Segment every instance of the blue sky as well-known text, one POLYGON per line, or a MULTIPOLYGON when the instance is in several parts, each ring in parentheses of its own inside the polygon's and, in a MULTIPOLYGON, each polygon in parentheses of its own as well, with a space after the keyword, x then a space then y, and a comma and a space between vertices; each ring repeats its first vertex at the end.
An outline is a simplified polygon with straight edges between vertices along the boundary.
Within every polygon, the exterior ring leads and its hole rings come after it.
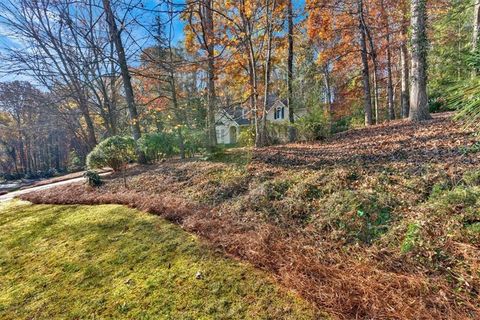
MULTIPOLYGON (((144 0, 143 3, 145 10, 139 9, 139 11, 135 13, 145 24, 154 24, 156 13, 152 11, 159 10, 166 11, 165 5, 161 5, 162 1, 160 0, 144 0)), ((22 43, 16 39, 11 35, 11 31, 6 29, 1 23, 2 17, 4 13, 0 12, 0 54, 5 48, 12 49, 17 49, 22 50, 22 43)), ((185 23, 178 15, 174 18, 173 22, 174 42, 182 41, 184 37, 183 31, 185 23)), ((8 73, 3 75, 0 74, 0 81, 25 80, 25 77, 17 75, 13 75, 8 73)), ((151 30, 142 30, 138 28, 132 32, 134 32, 134 36, 138 36, 139 39, 146 38, 151 30)), ((304 8, 305 0, 293 0, 294 9, 299 10, 304 8)), ((176 3, 180 7, 185 2, 182 0, 177 0, 176 3)), ((0 56, 0 69, 3 69, 1 65, 2 63, 0 56)), ((147 45, 149 41, 142 43, 147 45)), ((164 14, 165 18, 166 14, 164 14)))

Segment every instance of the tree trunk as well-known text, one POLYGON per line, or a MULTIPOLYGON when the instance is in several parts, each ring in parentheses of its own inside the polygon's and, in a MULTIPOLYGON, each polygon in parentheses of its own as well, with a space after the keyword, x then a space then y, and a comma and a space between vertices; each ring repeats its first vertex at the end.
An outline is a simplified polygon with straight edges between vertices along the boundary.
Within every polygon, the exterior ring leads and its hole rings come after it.
POLYGON ((86 124, 87 128, 87 143, 88 145, 90 150, 94 148, 97 143, 94 125, 89 112, 87 100, 82 91, 79 94, 79 108, 82 114, 86 124))
MULTIPOLYGON (((387 89, 388 103, 387 101, 388 112, 388 116, 389 120, 394 120, 395 118, 395 111, 394 96, 394 92, 392 74, 391 49, 388 46, 387 50, 387 74, 388 80, 387 89)), ((389 38, 387 41, 390 42, 389 38)), ((387 45, 389 46, 390 44, 387 45)))
POLYGON ((326 64, 323 68, 323 74, 325 90, 325 101, 327 108, 327 113, 330 119, 332 118, 333 114, 332 95, 331 90, 330 77, 330 73, 328 68, 328 64, 326 64))
MULTIPOLYGON (((112 9, 111 10, 110 0, 102 0, 109 28, 111 38, 115 45, 116 51, 117 51, 118 61, 120 67, 127 104, 129 112, 131 129, 134 140, 137 141, 141 138, 141 134, 139 120, 134 98, 134 94, 130 74, 122 41, 121 36, 116 24, 112 9)), ((137 147, 136 149, 137 159, 139 163, 145 163, 146 159, 145 154, 137 147)))
POLYGON ((110 97, 109 101, 108 110, 109 117, 111 130, 113 135, 117 135, 117 110, 116 101, 117 97, 116 92, 117 92, 116 83, 116 75, 115 66, 113 58, 114 54, 114 47, 113 43, 110 43, 110 53, 111 57, 110 66, 111 71, 110 82, 110 97))
POLYGON ((215 83, 215 65, 214 61, 215 57, 214 46, 214 32, 213 9, 213 4, 212 0, 202 0, 202 9, 203 14, 205 35, 204 41, 207 54, 207 74, 208 78, 207 91, 207 128, 208 150, 213 151, 217 145, 215 122, 216 96, 215 83))
POLYGON ((297 136, 296 128, 293 126, 295 119, 294 120, 293 87, 293 70, 294 48, 294 43, 293 36, 294 32, 293 15, 293 9, 292 0, 288 0, 287 8, 288 30, 288 47, 287 70, 287 105, 289 112, 289 121, 290 125, 288 129, 288 139, 290 143, 296 140, 297 136))
POLYGON ((375 124, 379 124, 379 95, 378 74, 378 67, 376 59, 376 53, 373 53, 375 51, 372 51, 373 70, 373 80, 372 78, 373 84, 373 90, 374 94, 373 98, 374 106, 375 120, 375 124))
POLYGON ((370 55, 372 60, 373 68, 373 79, 374 103, 375 119, 375 123, 378 124, 379 122, 379 89, 378 72, 378 68, 377 55, 373 37, 366 23, 363 12, 363 7, 362 9, 361 20, 370 48, 370 55))
POLYGON ((402 40, 400 48, 400 58, 401 80, 401 117, 405 119, 409 117, 410 103, 410 97, 409 93, 410 87, 410 74, 408 52, 407 42, 408 36, 408 8, 406 3, 402 8, 402 21, 401 34, 402 40))
POLYGON ((249 54, 250 56, 248 66, 249 71, 250 93, 250 108, 253 114, 254 125, 255 133, 255 140, 260 134, 260 128, 258 116, 258 108, 257 110, 258 102, 257 86, 256 65, 256 61, 254 56, 252 57, 253 53, 249 49, 249 54))
POLYGON ((180 157, 181 159, 185 159, 185 144, 184 137, 182 132, 182 128, 180 126, 177 130, 178 137, 179 141, 179 145, 180 157))
POLYGON ((245 3, 243 3, 243 7, 240 13, 245 32, 245 43, 246 49, 248 53, 248 69, 250 89, 250 108, 253 114, 254 125, 255 131, 255 145, 257 145, 259 138, 260 134, 260 125, 258 117, 258 90, 257 67, 257 61, 254 50, 254 45, 252 41, 252 32, 250 22, 245 14, 245 3))
POLYGON ((412 46, 411 69, 412 67, 411 79, 410 102, 410 110, 409 119, 412 121, 419 121, 431 119, 428 106, 427 85, 427 76, 426 72, 427 62, 428 42, 426 32, 426 0, 411 0, 411 16, 412 36, 411 40, 412 46))
POLYGON ((266 118, 267 118, 268 106, 270 91, 271 66, 272 46, 272 37, 273 29, 272 24, 273 14, 276 8, 276 0, 273 0, 272 7, 270 7, 270 0, 266 0, 266 8, 267 30, 266 29, 267 36, 267 42, 265 63, 264 88, 264 97, 262 115, 261 131, 256 147, 268 145, 268 136, 266 118))
POLYGON ((363 21, 363 0, 357 0, 358 12, 359 23, 360 39, 361 55, 363 67, 362 74, 363 78, 364 96, 364 103, 365 125, 369 126, 373 124, 372 117, 372 103, 371 99, 370 78, 368 60, 368 56, 366 40, 366 32, 363 21))
POLYGON ((392 73, 392 64, 391 49, 390 26, 390 19, 388 14, 385 9, 383 0, 381 2, 382 9, 382 13, 384 17, 385 23, 387 49, 387 100, 388 120, 394 120, 395 118, 394 97, 392 73))
POLYGON ((409 77, 408 54, 408 50, 406 42, 404 41, 401 46, 400 51, 401 75, 401 114, 402 118, 408 118, 409 116, 410 105, 409 98, 409 77))
POLYGON ((473 27, 474 25, 473 31, 472 48, 473 50, 477 50, 479 38, 480 30, 480 0, 474 0, 474 16, 473 27))

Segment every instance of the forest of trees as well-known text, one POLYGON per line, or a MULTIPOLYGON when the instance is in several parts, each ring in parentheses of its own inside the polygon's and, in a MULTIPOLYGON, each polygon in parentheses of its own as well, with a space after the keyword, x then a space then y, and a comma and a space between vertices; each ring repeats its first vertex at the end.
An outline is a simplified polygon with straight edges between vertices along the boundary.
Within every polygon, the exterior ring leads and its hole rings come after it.
POLYGON ((401 118, 417 121, 428 120, 433 112, 462 107, 462 114, 474 120, 479 111, 476 95, 480 88, 476 74, 480 64, 478 48, 480 5, 478 0, 309 0, 305 2, 289 0, 214 0, 160 1, 156 2, 113 0, 5 0, 0 5, 0 33, 10 41, 0 49, 1 66, 4 82, 0 83, 0 171, 6 178, 45 175, 82 168, 88 153, 101 141, 108 137, 130 135, 137 143, 136 157, 139 162, 149 161, 140 145, 150 138, 173 145, 169 152, 185 157, 189 150, 211 152, 216 149, 215 112, 239 103, 248 108, 257 148, 273 143, 266 121, 267 98, 273 94, 286 100, 290 111, 288 118, 288 140, 295 141, 299 133, 292 113, 297 109, 306 108, 311 121, 317 122, 330 133, 356 126, 376 124, 401 118))

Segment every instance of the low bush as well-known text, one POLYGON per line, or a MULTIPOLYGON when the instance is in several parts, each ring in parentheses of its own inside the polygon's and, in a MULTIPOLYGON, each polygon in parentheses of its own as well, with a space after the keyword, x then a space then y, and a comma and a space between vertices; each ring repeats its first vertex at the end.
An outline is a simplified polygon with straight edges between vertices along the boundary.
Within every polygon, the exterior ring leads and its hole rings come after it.
POLYGON ((324 109, 318 108, 312 110, 306 115, 298 120, 295 124, 298 131, 298 137, 303 140, 311 141, 320 140, 324 139, 329 136, 330 132, 330 128, 329 119, 325 115, 324 109))
POLYGON ((193 157, 195 154, 204 153, 206 149, 206 135, 204 131, 198 130, 188 130, 184 132, 184 142, 185 152, 187 157, 193 157))
POLYGON ((287 122, 281 122, 277 123, 267 123, 267 130, 269 137, 269 142, 274 145, 277 144, 284 143, 288 142, 288 137, 289 123, 287 122))
POLYGON ((86 184, 90 186, 91 187, 97 187, 101 185, 102 183, 101 177, 100 176, 97 172, 89 170, 85 172, 83 176, 84 176, 86 184))
POLYGON ((73 150, 69 153, 68 162, 68 171, 71 172, 76 172, 82 170, 84 166, 84 163, 83 163, 81 158, 78 155, 75 150, 73 150))
POLYGON ((251 147, 255 145, 255 130, 253 126, 252 126, 245 128, 241 128, 240 132, 237 139, 239 145, 243 147, 251 147))
POLYGON ((138 141, 140 149, 146 154, 147 161, 151 162, 158 161, 169 156, 171 156, 177 152, 178 152, 178 143, 176 138, 174 134, 165 132, 158 133, 146 134, 138 141))
POLYGON ((24 174, 20 173, 14 173, 5 172, 4 174, 3 172, 0 178, 2 180, 8 181, 19 180, 23 178, 24 178, 24 174))
POLYGON ((343 190, 332 193, 327 197, 320 198, 319 208, 322 208, 317 214, 316 220, 320 228, 332 228, 334 237, 338 240, 350 243, 360 243, 371 244, 377 239, 388 231, 392 217, 392 209, 395 200, 391 198, 386 193, 376 193, 360 190, 343 190))
POLYGON ((409 224, 406 232, 405 237, 401 245, 401 252, 403 253, 407 253, 412 251, 416 246, 418 244, 420 235, 419 236, 420 226, 418 223, 414 222, 409 224))
POLYGON ((464 155, 475 154, 480 152, 480 142, 477 142, 469 146, 463 146, 459 148, 459 151, 464 155))
POLYGON ((364 111, 362 106, 353 106, 353 113, 350 115, 341 117, 332 122, 331 133, 333 134, 337 133, 344 132, 351 129, 363 127, 365 119, 364 118, 364 111))
POLYGON ((118 171, 125 167, 127 164, 135 159, 135 142, 131 137, 113 136, 102 141, 93 149, 87 157, 87 167, 90 169, 108 167, 112 168, 114 171, 118 171))
POLYGON ((476 186, 480 185, 480 170, 474 170, 472 171, 468 171, 463 174, 463 180, 466 185, 471 186, 476 186))

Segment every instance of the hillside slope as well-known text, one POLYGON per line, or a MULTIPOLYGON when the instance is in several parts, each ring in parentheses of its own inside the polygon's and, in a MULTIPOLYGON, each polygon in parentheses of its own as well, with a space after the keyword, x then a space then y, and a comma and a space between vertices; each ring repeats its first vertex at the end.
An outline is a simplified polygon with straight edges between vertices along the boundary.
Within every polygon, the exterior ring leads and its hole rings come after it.
POLYGON ((416 124, 401 121, 340 134, 322 143, 284 145, 250 151, 235 150, 212 161, 171 161, 158 165, 136 167, 128 172, 128 188, 124 188, 121 176, 110 176, 101 188, 89 189, 82 185, 73 185, 30 194, 21 197, 36 203, 117 203, 130 205, 162 216, 199 235, 210 244, 235 257, 249 261, 256 266, 273 273, 282 284, 297 291, 334 317, 346 319, 475 319, 480 317, 479 289, 480 285, 480 156, 480 146, 472 132, 463 130, 460 125, 449 120, 450 114, 443 114, 426 123, 416 124))

